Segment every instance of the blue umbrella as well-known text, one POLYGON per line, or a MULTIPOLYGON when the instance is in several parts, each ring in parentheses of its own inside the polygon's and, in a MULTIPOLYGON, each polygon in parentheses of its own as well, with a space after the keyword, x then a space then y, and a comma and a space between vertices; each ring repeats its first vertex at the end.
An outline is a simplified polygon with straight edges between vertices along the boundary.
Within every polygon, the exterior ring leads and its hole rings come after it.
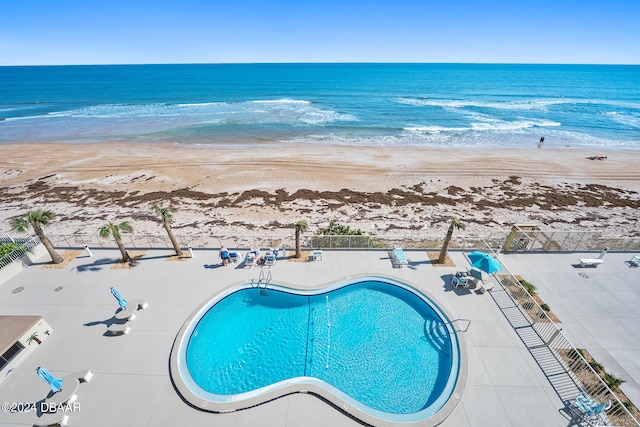
POLYGON ((470 261, 472 266, 489 274, 503 270, 500 262, 493 257, 486 253, 475 251, 467 255, 470 261))
POLYGON ((39 377, 43 379, 50 386, 53 393, 58 392, 62 387, 63 379, 59 378, 54 378, 47 369, 40 367, 36 369, 39 377))
POLYGON ((128 303, 127 300, 123 299, 117 289, 113 287, 111 287, 111 292, 116 299, 117 299, 119 304, 121 308, 124 308, 127 304, 128 303))

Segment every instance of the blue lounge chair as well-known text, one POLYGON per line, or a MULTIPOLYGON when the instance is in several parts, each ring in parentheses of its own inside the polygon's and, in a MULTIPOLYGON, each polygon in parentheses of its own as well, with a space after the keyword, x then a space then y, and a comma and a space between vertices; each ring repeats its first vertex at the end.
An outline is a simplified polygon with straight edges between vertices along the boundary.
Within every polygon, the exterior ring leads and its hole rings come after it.
POLYGON ((395 259, 395 263, 399 266, 401 267, 404 265, 408 265, 408 261, 402 249, 394 247, 393 252, 393 258, 395 259))
POLYGON ((594 426, 606 425, 606 410, 612 407, 612 403, 609 399, 604 403, 600 403, 595 401, 585 394, 581 394, 569 405, 569 410, 574 419, 585 422, 589 425, 594 426))

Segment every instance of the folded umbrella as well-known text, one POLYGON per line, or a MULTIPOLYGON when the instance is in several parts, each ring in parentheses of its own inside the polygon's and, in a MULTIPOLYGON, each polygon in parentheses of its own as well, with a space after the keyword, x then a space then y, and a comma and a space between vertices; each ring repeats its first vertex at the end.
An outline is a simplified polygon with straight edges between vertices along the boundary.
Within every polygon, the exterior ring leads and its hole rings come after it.
POLYGON ((53 393, 55 393, 62 389, 63 379, 53 377, 47 369, 40 367, 37 370, 38 375, 50 386, 53 393))
POLYGON ((111 292, 116 299, 117 299, 119 304, 121 308, 123 308, 127 305, 128 301, 121 297, 120 293, 118 292, 116 288, 112 287, 110 288, 111 292))

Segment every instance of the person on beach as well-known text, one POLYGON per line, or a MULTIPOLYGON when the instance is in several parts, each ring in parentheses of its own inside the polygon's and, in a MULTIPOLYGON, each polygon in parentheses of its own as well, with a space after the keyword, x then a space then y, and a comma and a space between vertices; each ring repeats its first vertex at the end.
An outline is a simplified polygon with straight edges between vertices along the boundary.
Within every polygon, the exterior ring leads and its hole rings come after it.
POLYGON ((537 148, 542 148, 544 141, 545 138, 543 137, 541 137, 538 144, 537 148))
POLYGON ((222 246, 219 251, 219 257, 221 258, 223 266, 227 266, 229 261, 229 253, 228 249, 224 246, 222 246))

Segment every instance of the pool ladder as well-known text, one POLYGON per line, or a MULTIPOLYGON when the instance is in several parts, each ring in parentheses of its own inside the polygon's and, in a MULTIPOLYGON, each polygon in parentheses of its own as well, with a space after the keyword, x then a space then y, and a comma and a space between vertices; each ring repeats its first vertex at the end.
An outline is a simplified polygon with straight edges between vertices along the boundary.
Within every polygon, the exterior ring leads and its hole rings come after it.
POLYGON ((456 319, 445 323, 445 325, 449 325, 453 326, 455 331, 458 332, 467 332, 470 326, 471 322, 469 319, 458 318, 456 319), (457 322, 466 322, 466 325, 464 325, 464 329, 457 329, 454 324, 457 322))
POLYGON ((264 270, 260 270, 259 278, 256 284, 252 278, 252 285, 258 288, 260 295, 267 296, 268 294, 268 286, 271 280, 272 280, 271 271, 269 271, 265 275, 264 270))

